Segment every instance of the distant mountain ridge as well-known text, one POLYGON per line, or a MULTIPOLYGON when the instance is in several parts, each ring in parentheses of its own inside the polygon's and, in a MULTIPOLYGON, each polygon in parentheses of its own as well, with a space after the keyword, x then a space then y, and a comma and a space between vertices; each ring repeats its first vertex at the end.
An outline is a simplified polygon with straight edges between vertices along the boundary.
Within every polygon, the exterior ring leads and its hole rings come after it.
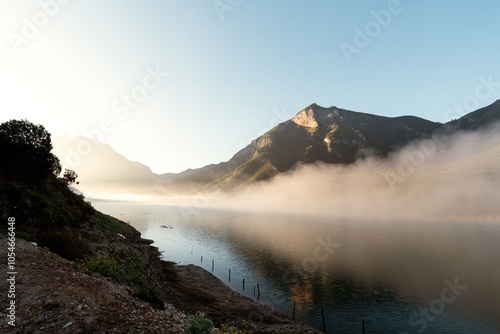
POLYGON ((179 173, 169 173, 159 174, 153 173, 149 167, 143 164, 129 160, 117 152, 108 144, 102 143, 94 139, 82 136, 78 136, 71 138, 66 135, 57 137, 53 139, 53 153, 59 157, 63 167, 73 169, 78 173, 79 188, 85 191, 109 192, 114 193, 130 192, 133 193, 164 193, 164 183, 170 181, 186 177, 195 172, 211 169, 211 165, 196 169, 189 169, 179 173))
POLYGON ((336 164, 348 164, 369 155, 377 155, 383 157, 415 140, 428 138, 437 130, 443 129, 447 131, 470 130, 478 130, 500 120, 500 99, 491 105, 466 115, 458 120, 444 124, 430 121, 414 116, 386 117, 346 110, 335 107, 324 108, 314 103, 303 109, 291 119, 280 124, 254 140, 246 147, 238 152, 228 161, 214 166, 210 169, 194 173, 187 177, 176 180, 173 187, 183 183, 199 186, 201 190, 231 190, 258 181, 269 179, 276 175, 286 171, 298 163, 308 163, 319 161, 336 164))
POLYGON ((278 125, 263 135, 252 141, 249 145, 234 156, 228 162, 217 165, 208 171, 194 173, 186 178, 180 179, 176 182, 206 182, 201 188, 205 190, 216 189, 230 189, 256 181, 264 180, 286 171, 299 162, 308 163, 318 161, 323 161, 329 163, 351 163, 362 157, 373 154, 384 156, 390 152, 416 139, 431 135, 433 131, 444 125, 416 117, 410 116, 391 118, 346 110, 335 107, 324 108, 313 104, 302 110, 291 119, 278 125))
POLYGON ((474 130, 482 128, 496 122, 496 121, 500 120, 500 100, 498 100, 490 105, 467 114, 456 120, 446 123, 447 124, 458 130, 474 130))
POLYGON ((144 187, 150 188, 158 186, 158 175, 153 173, 150 168, 140 163, 131 161, 127 159, 114 150, 111 146, 90 138, 79 136, 72 138, 65 136, 60 136, 53 139, 53 151, 59 158, 64 167, 74 169, 79 176, 78 180, 80 184, 79 188, 86 190, 100 191, 109 190, 113 192, 121 192, 136 191, 144 187))
MULTIPOLYGON (((183 192, 222 190, 234 190, 254 182, 269 179, 288 170, 298 163, 310 163, 318 161, 334 164, 348 164, 371 155, 383 157, 415 140, 429 137, 438 129, 470 131, 478 130, 500 120, 500 99, 491 105, 463 116, 459 119, 444 124, 430 121, 413 116, 387 117, 341 109, 333 106, 325 108, 313 103, 296 114, 293 118, 278 125, 253 141, 247 146, 235 154, 229 161, 176 173, 155 174, 146 166, 136 162, 132 162, 120 155, 108 145, 93 141, 94 153, 79 166, 74 168, 81 177, 80 181, 90 187, 111 187, 116 193, 127 189, 133 192, 168 192, 172 191, 183 192)), ((60 158, 83 137, 69 139, 60 137, 54 141, 54 151, 60 158)))

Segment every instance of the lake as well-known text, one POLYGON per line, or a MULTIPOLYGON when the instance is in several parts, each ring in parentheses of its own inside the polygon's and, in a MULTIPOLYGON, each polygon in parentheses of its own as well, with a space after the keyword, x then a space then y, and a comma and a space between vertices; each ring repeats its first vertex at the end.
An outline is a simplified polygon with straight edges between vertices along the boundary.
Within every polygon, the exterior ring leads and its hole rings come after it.
POLYGON ((281 311, 292 314, 294 303, 297 318, 308 322, 317 329, 322 329, 322 307, 327 333, 362 333, 362 320, 365 322, 366 333, 467 333, 500 333, 500 223, 484 221, 464 222, 428 222, 402 221, 366 222, 343 219, 265 214, 172 206, 103 201, 91 201, 96 209, 130 223, 141 232, 144 238, 153 239, 166 260, 182 264, 196 264, 211 272, 219 278, 235 290, 281 311), (232 277, 229 283, 229 268, 232 277), (260 293, 257 297, 257 283, 260 293))

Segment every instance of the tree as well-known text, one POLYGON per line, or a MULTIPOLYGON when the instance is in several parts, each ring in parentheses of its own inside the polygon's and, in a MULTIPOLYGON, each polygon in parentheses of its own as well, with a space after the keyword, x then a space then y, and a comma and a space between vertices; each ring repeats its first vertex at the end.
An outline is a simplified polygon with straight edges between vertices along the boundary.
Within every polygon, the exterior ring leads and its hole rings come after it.
POLYGON ((78 182, 76 182, 77 177, 78 177, 77 173, 73 170, 69 169, 65 169, 63 176, 61 179, 67 186, 69 186, 75 183, 78 184, 80 183, 78 182))
POLYGON ((49 229, 78 226, 83 223, 88 221, 94 212, 92 206, 84 201, 83 197, 72 192, 67 185, 76 181, 77 176, 74 171, 66 170, 60 179, 57 178, 61 172, 61 166, 57 157, 51 153, 52 147, 51 136, 42 125, 36 125, 25 120, 13 120, 0 124, 0 229, 5 228, 8 216, 16 217, 19 222, 15 229, 28 227, 38 229, 49 229))
POLYGON ((30 183, 37 182, 46 179, 50 174, 58 176, 62 169, 58 158, 51 153, 52 149, 51 136, 49 132, 41 125, 36 125, 26 120, 12 120, 7 122, 0 124, 0 172, 8 178, 14 179, 30 183))

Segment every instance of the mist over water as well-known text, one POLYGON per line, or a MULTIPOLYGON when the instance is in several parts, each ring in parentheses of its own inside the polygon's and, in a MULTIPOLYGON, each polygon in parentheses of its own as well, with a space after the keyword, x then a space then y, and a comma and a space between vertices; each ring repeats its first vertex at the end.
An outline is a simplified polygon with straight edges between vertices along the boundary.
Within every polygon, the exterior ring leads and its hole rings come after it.
POLYGON ((467 288, 437 316, 435 321, 429 321, 426 333, 495 333, 500 327, 498 315, 500 288, 497 283, 500 278, 500 245, 497 241, 500 231, 499 224, 477 220, 473 223, 456 221, 436 223, 421 221, 343 219, 331 217, 318 218, 309 215, 254 213, 227 210, 201 209, 177 206, 103 202, 94 204, 99 210, 128 221, 142 232, 144 237, 154 239, 165 259, 183 264, 192 263, 211 271, 211 258, 215 259, 216 268, 214 274, 237 291, 254 298, 251 287, 260 282, 262 294, 260 301, 290 314, 294 300, 299 318, 312 322, 317 328, 321 327, 320 305, 324 307, 327 315, 327 328, 334 328, 336 333, 350 333, 358 331, 361 319, 365 319, 371 332, 395 332, 405 329, 414 334, 422 327, 409 322, 421 321, 420 308, 429 308, 430 303, 440 298, 446 282, 456 282, 467 288), (242 291, 240 281, 245 278, 250 289, 242 291), (226 280, 229 267, 233 273, 231 283, 226 280), (332 246, 330 254, 324 244, 332 246))
MULTIPOLYGON (((143 220, 141 231, 176 261, 199 264, 199 255, 212 256, 248 278, 257 276, 272 295, 264 297, 272 306, 289 313, 291 300, 296 301, 299 315, 319 326, 319 307, 324 305, 331 318, 326 321, 341 332, 348 333, 358 327, 362 317, 372 329, 407 330, 414 333, 422 328, 424 316, 418 313, 439 299, 447 281, 468 287, 433 320, 427 322, 427 333, 465 333, 474 332, 495 333, 500 326, 498 315, 500 295, 500 247, 497 241, 500 234, 500 133, 498 126, 479 133, 435 134, 432 138, 415 142, 384 159, 371 157, 350 165, 301 164, 285 174, 229 193, 215 192, 187 196, 143 197, 142 201, 156 203, 160 206, 126 205, 113 208, 104 204, 103 210, 116 215, 124 213, 133 225, 143 220), (311 262, 319 244, 328 240, 339 246, 326 260, 311 262), (173 224, 174 230, 164 230, 160 224, 173 224), (194 248, 196 256, 191 256, 185 245, 194 248)), ((224 279, 228 270, 224 268, 220 277, 224 279)))
MULTIPOLYGON (((200 208, 215 207, 259 212, 308 214, 316 216, 339 217, 371 220, 376 219, 422 219, 426 220, 459 219, 497 219, 500 215, 500 124, 481 131, 451 133, 437 132, 429 139, 416 141, 384 158, 372 156, 348 165, 330 164, 319 162, 306 164, 300 163, 286 173, 279 174, 270 180, 241 186, 229 192, 213 191, 190 193, 184 190, 176 193, 175 187, 165 185, 161 191, 157 185, 149 187, 149 183, 138 182, 142 185, 139 192, 133 181, 127 189, 129 177, 120 180, 121 188, 117 189, 96 181, 98 185, 87 189, 91 183, 83 179, 79 188, 90 197, 135 201, 200 208)), ((85 167, 82 173, 93 180, 94 174, 86 175, 85 167)))
POLYGON ((279 175, 267 182, 260 182, 228 196, 220 195, 217 200, 211 200, 212 204, 241 209, 275 212, 300 213, 326 216, 371 219, 412 218, 436 219, 479 218, 497 218, 500 214, 500 128, 496 126, 482 132, 453 134, 449 136, 439 133, 428 139, 415 142, 384 159, 378 158, 368 158, 350 165, 334 165, 322 163, 301 164, 285 174, 279 175))

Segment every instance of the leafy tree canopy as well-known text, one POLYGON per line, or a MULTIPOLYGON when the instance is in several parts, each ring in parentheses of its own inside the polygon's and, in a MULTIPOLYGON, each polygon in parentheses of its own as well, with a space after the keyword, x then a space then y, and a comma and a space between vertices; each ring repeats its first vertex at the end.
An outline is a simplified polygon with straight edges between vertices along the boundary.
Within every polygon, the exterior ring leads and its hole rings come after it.
POLYGON ((18 223, 15 228, 23 228, 48 229, 78 226, 89 219, 94 214, 94 210, 90 204, 84 201, 83 196, 77 195, 67 187, 76 181, 77 173, 71 170, 66 170, 62 178, 57 178, 61 172, 61 166, 58 158, 52 154, 51 134, 41 125, 36 125, 26 120, 11 120, 0 125, 0 219, 0 229, 7 221, 6 216, 15 216, 18 223))
POLYGON ((5 176, 10 179, 20 180, 29 183, 36 183, 44 180, 51 174, 58 176, 61 172, 61 166, 58 158, 51 153, 52 149, 51 136, 49 132, 41 125, 36 125, 26 120, 12 120, 7 122, 0 124, 0 172, 5 176))
POLYGON ((78 184, 80 183, 76 181, 76 180, 78 176, 76 172, 73 170, 69 169, 65 169, 63 176, 61 180, 68 186, 69 186, 75 183, 78 184))

